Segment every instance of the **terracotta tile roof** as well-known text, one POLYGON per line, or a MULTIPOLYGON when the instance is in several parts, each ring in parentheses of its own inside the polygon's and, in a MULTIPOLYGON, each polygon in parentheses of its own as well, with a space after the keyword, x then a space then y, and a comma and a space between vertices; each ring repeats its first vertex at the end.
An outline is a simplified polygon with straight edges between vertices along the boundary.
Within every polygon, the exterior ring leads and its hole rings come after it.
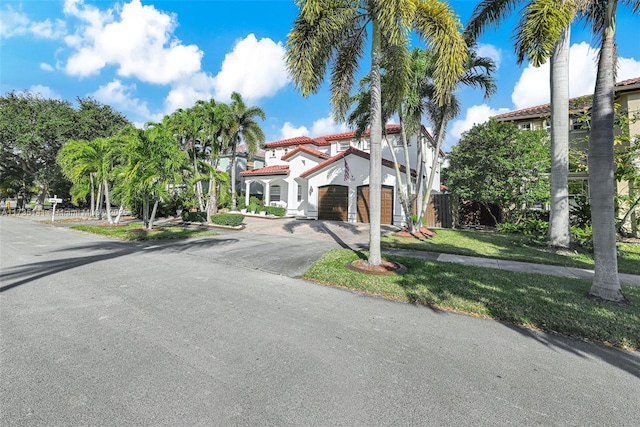
POLYGON ((640 84, 640 77, 635 77, 637 78, 628 79, 617 83, 616 86, 617 87, 621 87, 628 86, 636 84, 640 84))
MULTIPOLYGON (((345 132, 327 135, 311 138, 303 136, 276 141, 265 144, 265 149, 269 149, 288 146, 310 144, 317 146, 327 146, 331 145, 331 141, 350 139, 355 138, 356 132, 354 131, 348 131, 350 132, 345 132)), ((399 124, 387 124, 385 127, 386 134, 395 134, 400 132, 401 128, 399 124)), ((434 147, 435 147, 436 143, 433 137, 424 126, 421 126, 422 130, 434 147)), ((370 131, 368 128, 363 135, 367 136, 370 134, 370 131)), ((443 158, 445 154, 441 149, 440 153, 443 158)))
MULTIPOLYGON (((551 104, 545 104, 509 112, 494 116, 493 117, 498 120, 506 120, 524 118, 531 118, 543 116, 551 114, 551 104)), ((584 96, 573 98, 569 100, 570 106, 569 104, 570 111, 575 111, 590 108, 592 103, 592 95, 584 95, 584 96)), ((622 90, 622 88, 640 83, 640 77, 639 77, 618 82, 615 86, 617 90, 622 90)))
MULTIPOLYGON (((312 168, 304 172, 299 176, 305 178, 312 174, 341 159, 351 154, 356 155, 370 161, 370 154, 350 146, 347 150, 343 151, 319 164, 312 168)), ((393 168, 394 166, 393 162, 382 158, 382 164, 388 167, 393 168)), ((412 169, 411 174, 415 176, 416 175, 416 171, 412 169)), ((401 171, 405 170, 404 166, 401 166, 401 171)))
POLYGON ((298 137, 292 138, 271 142, 265 144, 265 149, 295 145, 312 144, 317 146, 321 146, 330 145, 330 142, 322 142, 318 140, 312 139, 306 136, 300 136, 298 137))
POLYGON ((253 176, 276 175, 289 175, 289 165, 275 165, 273 166, 269 166, 257 169, 254 169, 240 172, 240 176, 253 176))
POLYGON ((281 160, 286 160, 290 158, 296 154, 300 152, 304 152, 313 156, 326 159, 330 156, 326 153, 306 147, 307 146, 300 146, 295 149, 289 152, 285 155, 281 157, 281 160))

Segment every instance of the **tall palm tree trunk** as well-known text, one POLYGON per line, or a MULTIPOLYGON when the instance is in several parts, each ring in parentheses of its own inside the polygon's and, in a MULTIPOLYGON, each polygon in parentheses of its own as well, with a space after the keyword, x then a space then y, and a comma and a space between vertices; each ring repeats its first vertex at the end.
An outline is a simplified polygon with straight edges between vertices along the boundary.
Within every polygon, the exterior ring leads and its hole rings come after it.
POLYGON ((370 223, 369 264, 374 266, 381 265, 381 192, 382 146, 382 123, 381 82, 380 72, 381 64, 381 34, 378 22, 374 20, 372 26, 371 78, 371 118, 370 141, 370 161, 369 186, 370 208, 369 215, 370 223))
POLYGON ((441 117, 437 126, 436 144, 430 172, 422 205, 420 206, 420 210, 418 214, 418 221, 421 222, 425 215, 430 200, 431 192, 435 178, 436 171, 438 167, 440 149, 444 138, 444 134, 447 123, 448 122, 445 117, 447 117, 447 106, 442 106, 441 117))
POLYGON ((550 190, 551 200, 549 228, 546 242, 551 246, 569 248, 571 238, 569 220, 568 177, 569 118, 569 51, 570 29, 568 25, 562 33, 561 37, 555 47, 550 63, 551 105, 551 151, 552 155, 551 168, 551 186, 550 190))
POLYGON ((230 175, 231 179, 231 189, 232 197, 231 206, 231 210, 234 211, 237 209, 236 184, 236 146, 234 143, 231 148, 232 149, 231 164, 231 171, 230 175))
POLYGON ((595 270, 595 274, 589 294, 607 300, 619 302, 626 300, 622 293, 618 274, 616 240, 614 198, 615 189, 614 168, 614 123, 615 49, 615 14, 617 1, 613 0, 606 5, 605 27, 598 65, 592 112, 592 127, 589 139, 588 157, 590 194, 592 218, 595 270))
POLYGON ((111 206, 109 189, 107 180, 106 177, 103 181, 104 191, 105 196, 106 212, 107 219, 109 224, 113 224, 113 219, 111 213, 111 206))
POLYGON ((95 209, 95 190, 94 177, 94 173, 90 173, 90 217, 94 217, 96 212, 95 209))

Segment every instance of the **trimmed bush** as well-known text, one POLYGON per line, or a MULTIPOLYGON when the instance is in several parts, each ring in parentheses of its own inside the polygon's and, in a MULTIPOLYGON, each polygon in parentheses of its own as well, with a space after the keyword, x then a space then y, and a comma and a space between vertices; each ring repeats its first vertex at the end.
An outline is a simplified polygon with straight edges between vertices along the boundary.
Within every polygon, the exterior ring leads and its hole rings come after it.
POLYGON ((281 217, 285 215, 286 213, 286 208, 282 207, 272 206, 265 206, 263 209, 267 212, 265 213, 272 215, 281 217))
POLYGON ((214 224, 228 226, 234 226, 232 227, 240 226, 243 222, 245 217, 243 214, 229 213, 222 213, 218 214, 212 215, 211 219, 214 224))
POLYGON ((182 214, 182 218, 184 221, 191 222, 202 222, 202 223, 206 222, 206 212, 199 212, 201 211, 193 212, 183 211, 182 214))

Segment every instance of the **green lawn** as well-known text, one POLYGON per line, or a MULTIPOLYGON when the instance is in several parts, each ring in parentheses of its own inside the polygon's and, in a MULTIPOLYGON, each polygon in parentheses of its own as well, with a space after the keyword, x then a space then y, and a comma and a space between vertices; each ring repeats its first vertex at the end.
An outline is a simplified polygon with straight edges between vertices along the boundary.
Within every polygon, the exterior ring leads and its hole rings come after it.
POLYGON ((81 225, 69 227, 73 229, 120 239, 132 241, 171 239, 177 239, 218 235, 217 233, 207 230, 196 230, 173 226, 166 226, 154 227, 154 231, 141 231, 142 222, 134 222, 123 225, 116 226, 110 225, 81 225))
POLYGON ((400 276, 372 276, 346 269, 345 263, 357 259, 358 255, 351 250, 337 249, 329 252, 304 275, 305 279, 405 301, 508 322, 527 327, 609 344, 628 349, 640 348, 640 287, 623 286, 623 293, 635 304, 629 305, 620 305, 595 301, 585 296, 591 285, 589 281, 510 272, 506 271, 461 265, 428 261, 412 258, 386 257, 407 266, 407 272, 400 276))
MULTIPOLYGON (((588 253, 572 253, 562 254, 552 253, 532 240, 520 235, 492 232, 444 229, 438 229, 436 236, 430 239, 422 240, 411 237, 399 237, 392 235, 382 237, 382 245, 387 247, 482 257, 583 268, 593 269, 593 256, 588 253)), ((619 254, 618 268, 621 273, 640 274, 640 245, 628 243, 618 243, 618 250, 619 254)))

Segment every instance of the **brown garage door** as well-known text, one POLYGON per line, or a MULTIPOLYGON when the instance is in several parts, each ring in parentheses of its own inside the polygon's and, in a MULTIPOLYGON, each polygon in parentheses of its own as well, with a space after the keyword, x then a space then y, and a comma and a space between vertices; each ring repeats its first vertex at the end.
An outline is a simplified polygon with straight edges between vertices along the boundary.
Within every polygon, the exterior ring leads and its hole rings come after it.
POLYGON ((347 221, 348 207, 348 194, 349 190, 347 186, 331 185, 318 188, 319 206, 318 219, 329 220, 347 221))
MULTIPOLYGON (((393 220, 393 187, 387 186, 382 186, 381 199, 381 224, 392 224, 393 220)), ((357 217, 359 222, 370 223, 369 214, 369 186, 360 186, 357 190, 357 217)))

